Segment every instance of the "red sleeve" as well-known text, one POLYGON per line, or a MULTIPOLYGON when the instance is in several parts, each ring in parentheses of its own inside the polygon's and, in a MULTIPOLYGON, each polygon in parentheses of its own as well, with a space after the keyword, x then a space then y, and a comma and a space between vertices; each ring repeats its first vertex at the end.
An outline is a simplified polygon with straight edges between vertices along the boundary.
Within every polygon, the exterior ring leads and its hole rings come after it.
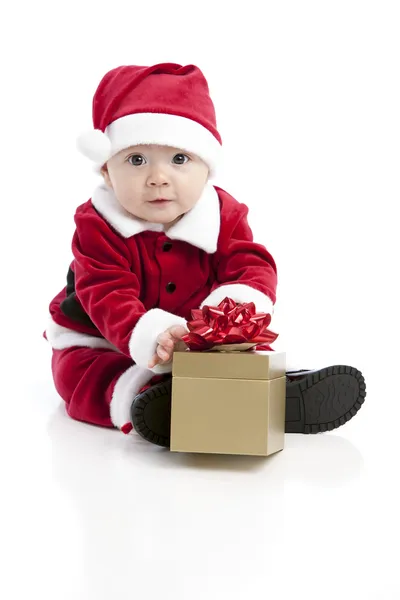
POLYGON ((74 259, 74 265, 76 293, 84 309, 103 336, 125 354, 130 355, 129 348, 129 339, 138 320, 146 311, 139 299, 139 282, 136 274, 131 271, 131 257, 127 246, 123 239, 90 207, 77 212, 75 216, 76 230, 73 237, 72 248, 74 259))
POLYGON ((272 313, 276 300, 277 278, 277 269, 274 259, 265 247, 261 244, 254 242, 253 235, 247 219, 248 207, 232 198, 224 199, 222 196, 221 209, 221 227, 217 250, 214 260, 214 267, 216 275, 216 280, 209 295, 202 304, 216 305, 227 296, 240 303, 249 302, 254 302, 257 310, 272 313))

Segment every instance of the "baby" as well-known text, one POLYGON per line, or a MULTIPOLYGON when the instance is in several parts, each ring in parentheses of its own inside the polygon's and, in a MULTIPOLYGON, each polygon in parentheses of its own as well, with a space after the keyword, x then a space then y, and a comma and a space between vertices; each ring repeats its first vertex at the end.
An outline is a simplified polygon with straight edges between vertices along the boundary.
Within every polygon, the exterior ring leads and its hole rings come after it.
MULTIPOLYGON (((51 317, 45 335, 52 347, 52 370, 56 389, 65 402, 67 411, 72 418, 98 425, 118 428, 125 433, 135 430, 147 440, 168 448, 170 437, 171 366, 174 349, 186 347, 182 341, 192 309, 217 304, 227 296, 239 303, 254 302, 258 312, 272 313, 276 301, 277 271, 274 259, 264 246, 255 242, 247 220, 248 207, 210 182, 219 165, 222 141, 217 129, 215 112, 205 77, 197 66, 162 63, 151 67, 123 66, 113 69, 102 78, 93 98, 93 130, 78 139, 79 149, 93 161, 103 180, 89 200, 77 208, 72 246, 73 260, 68 271, 66 285, 49 304, 51 317)), ((365 383, 361 373, 352 367, 335 366, 319 370, 287 373, 286 431, 308 433, 330 430, 348 421, 359 409, 365 397, 365 383)))

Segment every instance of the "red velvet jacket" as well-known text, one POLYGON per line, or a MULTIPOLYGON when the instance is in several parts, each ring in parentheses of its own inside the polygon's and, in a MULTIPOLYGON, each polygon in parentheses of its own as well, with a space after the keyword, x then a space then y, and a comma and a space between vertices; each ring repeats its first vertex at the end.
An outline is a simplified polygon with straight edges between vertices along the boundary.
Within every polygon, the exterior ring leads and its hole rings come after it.
MULTIPOLYGON (((91 199, 77 208, 75 216, 76 228, 72 243, 73 260, 67 278, 67 285, 50 303, 51 320, 45 335, 54 348, 64 348, 76 345, 113 348, 131 357, 135 363, 146 368, 149 360, 154 353, 158 334, 174 324, 185 324, 191 317, 191 309, 207 304, 216 305, 227 295, 238 302, 254 302, 258 311, 272 312, 276 300, 277 272, 274 260, 264 246, 254 242, 252 233, 247 221, 248 208, 221 189, 208 183, 195 207, 165 233, 162 225, 143 222, 126 212, 119 204, 112 191, 103 184, 96 189, 91 199)), ((152 370, 156 373, 168 372, 172 368, 168 365, 158 365, 152 370)))

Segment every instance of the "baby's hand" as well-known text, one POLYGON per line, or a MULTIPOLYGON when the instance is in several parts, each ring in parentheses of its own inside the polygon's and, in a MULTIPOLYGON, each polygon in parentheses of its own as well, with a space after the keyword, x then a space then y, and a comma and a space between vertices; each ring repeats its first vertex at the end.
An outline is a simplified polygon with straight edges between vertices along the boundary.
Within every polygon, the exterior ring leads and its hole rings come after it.
POLYGON ((182 341, 183 336, 188 333, 185 327, 179 325, 177 326, 173 326, 158 336, 157 341, 158 345, 157 346, 156 353, 148 364, 148 368, 151 369, 158 364, 164 364, 172 360, 172 356, 175 348, 179 346, 183 348, 187 346, 182 341))

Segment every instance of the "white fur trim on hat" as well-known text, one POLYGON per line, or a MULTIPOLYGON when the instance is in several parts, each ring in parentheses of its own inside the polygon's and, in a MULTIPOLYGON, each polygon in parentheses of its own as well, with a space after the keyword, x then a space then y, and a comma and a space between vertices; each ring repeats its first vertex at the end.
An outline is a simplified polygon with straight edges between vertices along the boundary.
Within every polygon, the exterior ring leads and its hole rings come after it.
MULTIPOLYGON (((183 318, 163 310, 157 308, 148 310, 139 320, 133 330, 129 343, 129 350, 132 358, 136 364, 143 368, 148 368, 148 364, 156 352, 157 344, 157 337, 167 329, 173 326, 179 325, 183 326, 187 329, 186 320, 183 318)), ((172 370, 172 362, 165 364, 157 365, 150 370, 157 374, 170 373, 172 370)))
POLYGON ((120 151, 131 146, 142 145, 163 145, 185 150, 200 157, 210 167, 210 177, 214 176, 221 160, 222 146, 213 134, 205 127, 196 121, 181 116, 162 113, 137 113, 124 116, 112 122, 106 129, 104 134, 99 130, 92 130, 92 132, 82 134, 78 139, 77 144, 80 151, 96 163, 97 168, 101 168, 105 162, 120 151))
POLYGON ((81 153, 101 167, 109 158, 111 154, 111 143, 108 136, 100 130, 96 129, 82 133, 77 139, 76 143, 78 149, 81 153))
POLYGON ((110 405, 110 415, 112 423, 118 428, 122 427, 127 423, 131 423, 131 417, 130 410, 134 399, 142 387, 148 383, 154 375, 152 371, 142 368, 137 365, 133 365, 124 372, 119 378, 115 384, 110 405))
POLYGON ((230 284, 220 286, 213 291, 202 303, 200 306, 201 309, 204 305, 213 306, 217 306, 226 296, 238 303, 247 303, 254 302, 257 312, 264 312, 272 315, 274 311, 273 303, 270 298, 258 290, 249 286, 242 284, 230 284))

